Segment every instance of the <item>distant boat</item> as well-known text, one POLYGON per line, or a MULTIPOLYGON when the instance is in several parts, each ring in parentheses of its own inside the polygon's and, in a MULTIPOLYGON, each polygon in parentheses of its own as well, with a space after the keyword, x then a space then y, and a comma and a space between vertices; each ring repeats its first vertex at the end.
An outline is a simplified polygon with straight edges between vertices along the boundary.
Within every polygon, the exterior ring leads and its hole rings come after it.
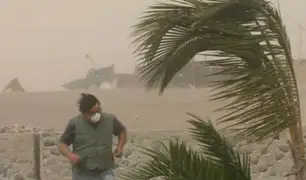
POLYGON ((4 87, 2 92, 25 92, 25 89, 22 87, 18 78, 15 78, 13 79, 4 87))

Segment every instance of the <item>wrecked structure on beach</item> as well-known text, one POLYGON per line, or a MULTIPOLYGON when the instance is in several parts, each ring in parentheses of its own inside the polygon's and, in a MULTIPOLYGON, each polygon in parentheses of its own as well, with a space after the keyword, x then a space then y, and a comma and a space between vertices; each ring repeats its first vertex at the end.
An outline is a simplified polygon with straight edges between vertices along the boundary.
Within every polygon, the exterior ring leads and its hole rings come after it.
POLYGON ((17 77, 8 82, 8 84, 3 88, 2 92, 25 92, 25 90, 22 86, 18 78, 17 77))
MULTIPOLYGON (((80 79, 76 79, 67 83, 61 86, 68 90, 87 89, 91 87, 100 88, 103 83, 107 83, 113 88, 121 89, 138 88, 142 88, 144 87, 139 78, 137 69, 135 69, 133 73, 115 73, 115 65, 112 65, 97 69, 93 68, 89 69, 85 77, 80 79)), ((194 61, 194 60, 189 63, 174 77, 168 87, 179 88, 188 88, 192 87, 197 88, 202 88, 207 87, 213 81, 217 81, 224 78, 228 78, 220 75, 208 76, 214 74, 222 70, 221 68, 217 67, 210 67, 205 64, 205 60, 203 61, 194 61)), ((85 56, 90 62, 95 67, 97 67, 90 55, 86 54, 85 56)))
POLYGON ((87 89, 91 87, 101 88, 100 87, 103 82, 104 83, 108 83, 112 85, 114 82, 116 78, 116 76, 114 70, 114 65, 110 65, 112 66, 109 66, 97 69, 92 68, 88 70, 88 71, 85 77, 83 78, 74 80, 64 84, 62 87, 69 90, 83 89, 87 89))
MULTIPOLYGON (((93 86, 99 88, 104 83, 108 83, 114 88, 120 89, 141 88, 144 86, 140 81, 138 75, 137 77, 138 72, 136 71, 133 73, 116 73, 114 70, 114 65, 110 65, 112 66, 105 67, 98 69, 90 69, 85 77, 86 78, 78 79, 74 80, 63 85, 64 88, 70 90, 84 89, 88 89, 93 86)), ((220 75, 208 76, 209 75, 214 74, 222 70, 218 67, 209 67, 204 65, 203 61, 192 61, 183 68, 173 79, 169 85, 169 87, 176 88, 188 88, 192 87, 197 88, 204 88, 209 86, 210 82, 219 80, 222 78, 227 78, 220 75)))

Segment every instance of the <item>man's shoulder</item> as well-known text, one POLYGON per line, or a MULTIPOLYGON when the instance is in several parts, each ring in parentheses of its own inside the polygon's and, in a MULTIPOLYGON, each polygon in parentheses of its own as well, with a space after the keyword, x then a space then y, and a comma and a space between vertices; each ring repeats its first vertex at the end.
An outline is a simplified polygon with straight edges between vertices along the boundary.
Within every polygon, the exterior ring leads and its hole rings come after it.
POLYGON ((112 120, 113 120, 117 117, 115 115, 111 113, 104 112, 102 113, 103 117, 104 118, 112 120))
POLYGON ((77 115, 71 118, 70 119, 68 123, 72 125, 74 125, 79 122, 81 121, 81 115, 77 115))

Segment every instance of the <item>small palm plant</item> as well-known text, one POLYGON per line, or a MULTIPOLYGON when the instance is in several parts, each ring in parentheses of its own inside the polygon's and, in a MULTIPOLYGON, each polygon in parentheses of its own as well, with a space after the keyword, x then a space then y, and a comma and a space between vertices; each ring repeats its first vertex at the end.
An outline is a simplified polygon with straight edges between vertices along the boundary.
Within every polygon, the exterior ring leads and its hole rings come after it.
POLYGON ((149 149, 145 149, 144 154, 148 155, 151 159, 143 165, 122 176, 122 179, 127 180, 149 180, 157 177, 169 180, 251 180, 250 165, 250 161, 247 154, 240 154, 234 150, 230 142, 226 140, 223 136, 219 134, 210 121, 206 122, 199 117, 189 114, 193 117, 189 121, 193 127, 190 131, 194 139, 197 140, 200 146, 200 151, 193 150, 187 147, 186 144, 177 140, 170 140, 168 145, 161 143, 161 151, 156 151, 149 149))
MULTIPOLYGON (((206 61, 207 66, 217 66, 224 69, 216 74, 228 76, 228 78, 212 83, 213 92, 212 99, 229 103, 215 111, 222 111, 226 114, 217 120, 217 122, 226 124, 225 131, 231 135, 235 135, 237 139, 253 142, 275 137, 280 133, 288 129, 291 138, 289 142, 296 171, 293 172, 298 180, 304 179, 304 145, 299 98, 289 39, 278 10, 266 0, 170 0, 150 7, 134 28, 133 36, 135 39, 134 43, 137 47, 135 52, 139 58, 138 66, 140 77, 148 89, 154 89, 159 88, 161 95, 174 77, 196 54, 206 52, 211 56, 218 57, 218 60, 206 61)), ((152 168, 160 167, 163 159, 157 158, 152 163, 152 168)), ((173 143, 170 148, 178 150, 183 146, 173 143)), ((192 151, 187 151, 191 158, 192 151)))

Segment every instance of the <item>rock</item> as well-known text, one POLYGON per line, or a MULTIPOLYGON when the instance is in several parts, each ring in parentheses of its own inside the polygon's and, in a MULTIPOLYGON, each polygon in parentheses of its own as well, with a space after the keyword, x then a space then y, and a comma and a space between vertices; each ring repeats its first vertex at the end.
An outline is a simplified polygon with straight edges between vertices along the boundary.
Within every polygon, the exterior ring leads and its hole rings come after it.
POLYGON ((44 164, 47 166, 49 166, 53 165, 57 163, 57 159, 56 156, 53 156, 49 157, 50 158, 44 160, 44 164))
POLYGON ((5 133, 9 132, 9 128, 7 127, 0 127, 0 133, 5 133))
POLYGON ((134 166, 132 167, 136 166, 138 166, 136 165, 140 163, 138 162, 140 162, 142 158, 139 156, 134 155, 127 158, 127 159, 129 163, 129 166, 134 166))
POLYGON ((25 132, 33 132, 34 129, 30 127, 26 127, 25 130, 25 132))
POLYGON ((268 176, 276 176, 276 172, 274 168, 269 168, 268 173, 267 171, 268 176))
POLYGON ((128 159, 127 159, 123 157, 119 159, 115 159, 115 166, 116 164, 118 168, 127 167, 128 167, 129 163, 128 159))
MULTIPOLYGON (((270 179, 271 177, 269 173, 270 173, 271 169, 272 168, 267 168, 269 169, 265 172, 264 173, 260 173, 260 177, 259 175, 258 177, 266 179, 270 179)), ((272 169, 272 171, 273 171, 273 170, 272 169)), ((273 174, 273 173, 272 172, 272 174, 273 174)), ((257 179, 257 178, 256 177, 256 179, 257 179)))
POLYGON ((254 165, 258 164, 260 157, 260 153, 256 152, 254 152, 253 154, 252 152, 250 159, 252 164, 254 165))
POLYGON ((265 164, 268 164, 266 165, 270 167, 275 165, 276 163, 275 157, 271 154, 265 154, 267 155, 263 155, 262 158, 265 162, 265 164))
POLYGON ((48 148, 50 149, 50 153, 54 155, 59 156, 61 155, 59 148, 56 146, 48 148))
POLYGON ((12 128, 10 128, 10 132, 20 134, 20 133, 24 133, 33 132, 34 129, 25 125, 15 124, 14 123, 12 128))
POLYGON ((274 154, 276 162, 277 161, 283 160, 281 159, 285 156, 277 149, 276 149, 273 154, 274 154))
POLYGON ((291 164, 293 163, 287 162, 283 162, 275 164, 272 168, 275 172, 276 174, 276 176, 282 176, 282 177, 286 174, 291 171, 291 166, 292 168, 291 164))
POLYGON ((58 141, 56 137, 46 137, 48 138, 44 138, 44 145, 45 147, 56 146, 58 145, 58 141))
POLYGON ((41 136, 45 138, 48 137, 57 137, 57 132, 53 129, 47 129, 41 132, 41 136))
POLYGON ((45 150, 43 152, 43 158, 46 159, 50 157, 51 155, 52 157, 52 155, 49 149, 45 150))
POLYGON ((31 162, 27 159, 23 158, 17 158, 15 162, 22 164, 25 164, 31 162))
POLYGON ((67 166, 65 164, 59 163, 61 164, 53 164, 53 165, 48 167, 51 171, 53 173, 58 173, 59 174, 62 170, 66 169, 67 166))
POLYGON ((259 176, 260 178, 261 174, 262 173, 257 173, 253 171, 251 175, 251 179, 254 180, 254 179, 257 180, 259 176))
MULTIPOLYGON (((156 151, 157 152, 158 152, 162 151, 163 147, 162 143, 163 145, 163 142, 161 141, 156 141, 152 143, 151 148, 152 149, 156 151)), ((166 143, 165 145, 167 145, 166 143)))
POLYGON ((19 131, 19 126, 21 126, 17 124, 13 124, 13 126, 11 130, 13 133, 18 133, 19 131))
POLYGON ((48 168, 47 168, 44 170, 46 174, 52 174, 52 171, 48 168))
POLYGON ((67 157, 60 155, 62 156, 57 156, 57 160, 63 163, 69 163, 69 159, 68 161, 67 157))
POLYGON ((261 161, 261 162, 258 163, 256 169, 257 167, 257 172, 261 172, 262 173, 267 171, 268 169, 268 165, 265 163, 261 161))
POLYGON ((136 136, 134 135, 130 137, 129 140, 130 143, 135 143, 136 141, 135 142, 136 136))
POLYGON ((14 180, 25 180, 25 178, 19 173, 18 173, 14 175, 14 180))
POLYGON ((129 148, 125 148, 124 153, 123 151, 123 155, 126 159, 127 158, 132 155, 132 154, 134 150, 135 149, 129 148))
POLYGON ((35 179, 36 175, 35 177, 34 169, 32 169, 32 170, 27 172, 27 177, 33 179, 35 179))
POLYGON ((278 144, 278 146, 279 150, 283 153, 285 153, 289 152, 289 148, 288 144, 282 143, 278 144))

